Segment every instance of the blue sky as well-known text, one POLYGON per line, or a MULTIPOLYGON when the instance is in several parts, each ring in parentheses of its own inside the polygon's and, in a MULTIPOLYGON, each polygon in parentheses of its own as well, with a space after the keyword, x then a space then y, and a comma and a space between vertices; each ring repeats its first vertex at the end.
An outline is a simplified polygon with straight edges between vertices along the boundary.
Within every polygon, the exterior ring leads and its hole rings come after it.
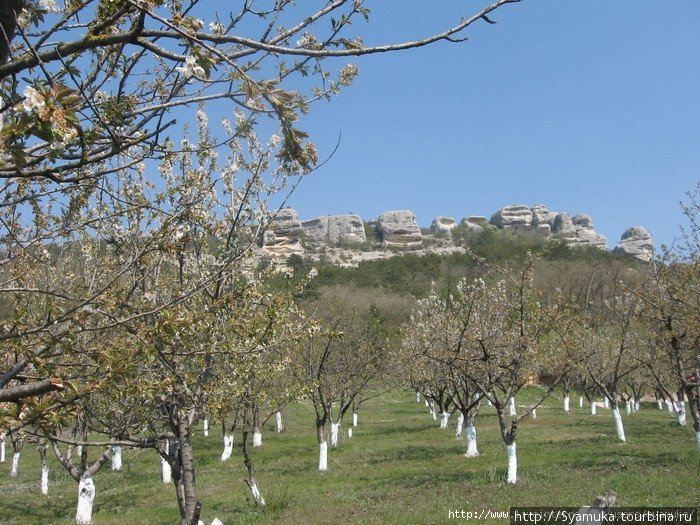
MULTIPOLYGON (((299 125, 310 132, 323 157, 331 152, 342 132, 339 149, 330 161, 304 181, 289 202, 303 218, 354 211, 368 221, 386 210, 411 209, 424 227, 436 216, 487 215, 508 204, 546 204, 551 210, 590 214, 598 231, 606 236, 612 249, 626 228, 639 224, 650 230, 657 244, 672 242, 683 222, 678 203, 700 178, 700 2, 696 0, 653 1, 649 0, 524 0, 495 12, 496 26, 481 22, 467 33, 471 40, 461 44, 441 44, 397 54, 364 57, 354 60, 361 72, 354 85, 329 103, 316 104, 299 125)), ((442 29, 488 2, 473 0, 392 0, 370 3, 373 13, 369 24, 357 22, 353 29, 369 44, 417 38, 442 29)))

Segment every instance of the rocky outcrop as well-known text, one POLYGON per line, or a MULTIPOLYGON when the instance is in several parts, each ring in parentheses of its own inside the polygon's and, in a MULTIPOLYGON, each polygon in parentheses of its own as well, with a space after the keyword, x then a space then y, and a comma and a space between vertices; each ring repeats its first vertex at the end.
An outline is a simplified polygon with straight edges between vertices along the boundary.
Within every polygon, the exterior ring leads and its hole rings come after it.
POLYGON ((387 245, 392 246, 419 246, 422 242, 422 233, 416 222, 415 216, 410 210, 387 211, 380 215, 377 222, 382 241, 387 245))
POLYGON ((278 211, 269 225, 263 236, 262 248, 263 252, 279 255, 286 255, 303 252, 303 247, 301 243, 302 227, 297 212, 293 209, 289 208, 285 208, 278 211))
POLYGON ((565 241, 571 246, 593 246, 602 249, 607 249, 608 245, 605 237, 594 230, 593 223, 591 217, 585 214, 578 214, 571 218, 568 213, 563 212, 557 214, 553 222, 552 228, 552 232, 554 236, 565 241))
POLYGON ((497 227, 513 231, 531 231, 533 215, 529 207, 524 205, 511 205, 500 209, 492 215, 490 223, 497 227))
POLYGON ((475 232, 481 232, 488 223, 488 220, 483 216, 469 216, 461 219, 461 224, 467 227, 470 231, 475 232))
POLYGON ((613 251, 618 252, 626 253, 646 262, 650 261, 653 255, 654 248, 652 236, 646 229, 640 226, 636 226, 630 228, 623 233, 620 242, 613 251))
POLYGON ((542 205, 536 205, 531 207, 532 217, 532 229, 546 236, 551 234, 554 223, 557 213, 548 210, 546 206, 542 205))
POLYGON ((440 235, 446 235, 451 236, 453 228, 457 225, 455 220, 450 217, 439 216, 433 219, 430 229, 432 233, 440 235))
POLYGON ((362 220, 358 215, 352 214, 347 214, 343 215, 328 215, 305 221, 301 223, 304 234, 313 240, 322 243, 336 245, 342 243, 360 243, 366 241, 366 236, 364 224, 362 220))

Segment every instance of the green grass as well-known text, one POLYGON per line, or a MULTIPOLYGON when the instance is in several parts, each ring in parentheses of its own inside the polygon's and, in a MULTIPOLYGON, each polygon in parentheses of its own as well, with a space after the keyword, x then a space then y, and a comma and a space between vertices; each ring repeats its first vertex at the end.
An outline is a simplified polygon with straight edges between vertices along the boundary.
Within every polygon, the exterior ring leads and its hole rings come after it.
MULTIPOLYGON (((318 473, 313 411, 308 403, 297 403, 285 412, 286 433, 274 434, 272 421, 265 427, 263 448, 253 450, 260 488, 269 505, 255 508, 244 483, 245 471, 238 442, 230 462, 219 462, 222 447, 220 430, 212 428, 208 439, 199 434, 195 440, 198 491, 204 505, 202 516, 207 525, 217 516, 227 525, 237 523, 333 524, 338 523, 447 523, 449 509, 475 512, 483 510, 505 511, 510 506, 546 505, 581 506, 608 489, 616 491, 619 506, 699 505, 700 461, 691 427, 680 428, 667 412, 658 410, 655 404, 642 404, 642 411, 624 418, 629 443, 617 443, 610 410, 599 409, 597 417, 578 407, 578 399, 572 395, 572 413, 564 414, 559 397, 552 397, 541 407, 535 420, 529 418, 520 425, 518 441, 519 481, 514 487, 504 484, 506 460, 494 410, 485 407, 477 420, 480 457, 468 459, 463 456, 465 443, 454 438, 454 415, 449 430, 440 430, 423 404, 416 403, 413 392, 394 392, 366 402, 352 440, 345 438, 339 450, 329 451, 329 472, 318 473)), ((95 525, 171 524, 179 522, 173 486, 160 483, 160 461, 154 451, 127 450, 123 456, 124 470, 112 473, 107 466, 96 475, 95 525)), ((7 462, 0 465, 0 524, 73 524, 78 486, 51 457, 49 496, 41 496, 38 485, 39 461, 37 452, 27 444, 22 453, 19 478, 9 478, 12 449, 8 447, 7 462)), ((530 403, 533 390, 518 397, 518 406, 530 403)))

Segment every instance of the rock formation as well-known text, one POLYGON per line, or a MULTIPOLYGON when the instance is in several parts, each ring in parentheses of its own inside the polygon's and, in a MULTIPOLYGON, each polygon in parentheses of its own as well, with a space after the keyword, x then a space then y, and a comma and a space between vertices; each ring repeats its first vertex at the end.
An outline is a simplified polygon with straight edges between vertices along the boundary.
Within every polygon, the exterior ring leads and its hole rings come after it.
POLYGON ((615 247, 614 252, 622 252, 633 256, 643 261, 647 262, 651 260, 654 251, 653 240, 651 236, 647 230, 640 226, 636 226, 628 229, 623 233, 619 244, 615 247))
POLYGON ((488 224, 486 217, 480 216, 469 216, 461 219, 461 224, 467 227, 470 231, 475 232, 480 232, 484 230, 484 226, 488 224))
POLYGON ((529 207, 524 205, 511 205, 500 209, 492 215, 490 223, 499 228, 514 231, 529 231, 532 227, 533 214, 529 207))
POLYGON ((552 229, 552 234, 557 238, 564 240, 568 244, 575 247, 582 246, 593 246, 602 249, 607 249, 607 239, 602 235, 596 232, 593 227, 593 223, 591 217, 585 214, 578 214, 571 218, 568 213, 563 212, 557 214, 553 222, 552 229))
POLYGON ((456 223, 454 219, 450 217, 439 216, 433 219, 430 229, 432 233, 446 235, 451 236, 452 230, 456 225, 456 223))
POLYGON ((293 209, 289 208, 285 208, 278 211, 265 232, 263 236, 263 252, 281 255, 286 255, 303 252, 303 247, 301 243, 302 227, 297 212, 293 209))
POLYGON ((543 205, 536 205, 531 207, 532 217, 532 228, 536 231, 546 236, 550 235, 557 213, 550 211, 543 205))
POLYGON ((414 214, 408 210, 401 210, 399 211, 390 211, 382 213, 378 219, 378 227, 383 243, 389 246, 419 246, 422 242, 422 233, 416 222, 414 214))
POLYGON ((363 221, 358 215, 352 214, 347 214, 343 215, 327 215, 301 222, 301 226, 305 235, 318 242, 335 245, 341 243, 358 243, 366 241, 366 235, 363 221))

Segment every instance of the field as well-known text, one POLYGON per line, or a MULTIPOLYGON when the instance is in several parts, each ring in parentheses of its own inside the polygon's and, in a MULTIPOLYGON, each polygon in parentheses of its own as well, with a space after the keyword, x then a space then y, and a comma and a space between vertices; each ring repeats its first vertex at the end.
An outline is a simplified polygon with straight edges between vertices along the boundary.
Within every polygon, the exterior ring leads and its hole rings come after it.
MULTIPOLYGON (((207 525, 217 516, 224 523, 283 523, 287 524, 342 523, 447 523, 456 521, 448 511, 507 511, 510 506, 581 506, 608 489, 616 491, 619 506, 700 506, 700 460, 691 426, 680 428, 674 418, 651 403, 643 403, 640 412, 624 417, 628 443, 617 443, 610 411, 600 408, 596 417, 578 407, 578 397, 572 397, 572 413, 563 413, 560 396, 551 396, 537 412, 537 419, 523 420, 518 435, 519 481, 514 487, 503 483, 507 461, 494 410, 485 406, 477 420, 480 457, 464 458, 465 442, 454 438, 455 415, 450 420, 450 430, 441 430, 412 392, 395 391, 366 402, 351 440, 345 437, 339 450, 329 451, 329 472, 318 473, 313 410, 303 401, 285 409, 286 432, 275 434, 272 420, 265 426, 263 447, 253 450, 261 491, 268 504, 264 507, 254 507, 245 484, 239 434, 232 459, 223 464, 219 459, 222 448, 221 430, 214 425, 207 439, 200 432, 195 439, 198 492, 204 504, 202 518, 207 525)), ((95 477, 96 490, 94 523, 104 525, 172 524, 180 522, 173 487, 160 483, 160 462, 154 451, 125 450, 123 470, 113 473, 107 464, 95 477)), ((29 443, 22 452, 19 477, 10 479, 11 445, 7 451, 7 462, 0 465, 0 524, 73 524, 78 487, 49 452, 51 472, 48 497, 39 493, 39 456, 29 443)), ((532 392, 525 392, 516 399, 519 406, 526 406, 532 392)), ((479 523, 503 523, 507 520, 479 520, 479 523)))

